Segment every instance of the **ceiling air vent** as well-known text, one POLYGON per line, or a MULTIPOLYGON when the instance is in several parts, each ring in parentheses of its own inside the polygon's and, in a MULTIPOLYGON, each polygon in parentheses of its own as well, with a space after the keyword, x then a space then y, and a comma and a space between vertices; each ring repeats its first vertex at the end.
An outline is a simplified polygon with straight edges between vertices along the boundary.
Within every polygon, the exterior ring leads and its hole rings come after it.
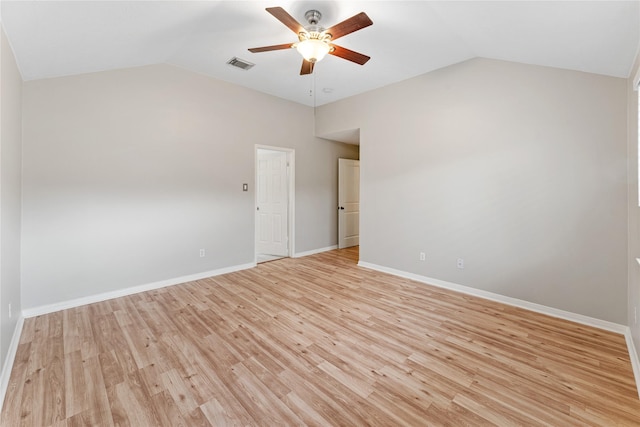
POLYGON ((226 62, 230 65, 244 70, 248 70, 254 66, 255 64, 249 62, 245 60, 235 57, 226 62))

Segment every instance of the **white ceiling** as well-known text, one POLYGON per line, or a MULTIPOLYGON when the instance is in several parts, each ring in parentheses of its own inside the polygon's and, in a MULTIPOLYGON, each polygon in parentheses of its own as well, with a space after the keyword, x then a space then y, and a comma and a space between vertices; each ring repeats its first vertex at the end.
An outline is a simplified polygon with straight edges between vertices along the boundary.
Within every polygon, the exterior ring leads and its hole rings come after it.
POLYGON ((493 58, 628 78, 638 48, 640 21, 640 1, 291 1, 287 0, 253 1, 5 1, 1 4, 1 20, 13 48, 24 79, 29 80, 161 63, 168 63, 310 106, 323 104, 402 80, 475 57, 493 58), (295 34, 263 9, 280 5, 303 25, 305 10, 317 9, 324 15, 320 25, 329 27, 364 10, 375 24, 338 40, 337 44, 373 57, 364 67, 331 55, 318 63, 312 76, 299 76, 301 59, 295 49, 251 54, 247 48, 297 41, 295 34), (245 72, 225 64, 234 55, 257 65, 245 72))

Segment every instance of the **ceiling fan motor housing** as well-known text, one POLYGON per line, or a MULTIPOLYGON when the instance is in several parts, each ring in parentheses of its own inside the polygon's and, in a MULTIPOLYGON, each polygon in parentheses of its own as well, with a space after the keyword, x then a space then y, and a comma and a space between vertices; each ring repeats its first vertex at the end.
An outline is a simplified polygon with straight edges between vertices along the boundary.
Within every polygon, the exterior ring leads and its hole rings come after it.
POLYGON ((325 37, 325 34, 323 34, 325 30, 322 26, 318 25, 319 22, 322 17, 322 15, 319 11, 315 10, 310 10, 305 13, 305 17, 309 24, 308 26, 304 27, 304 32, 299 33, 299 37, 300 41, 311 39, 316 39, 328 42, 331 36, 325 37))

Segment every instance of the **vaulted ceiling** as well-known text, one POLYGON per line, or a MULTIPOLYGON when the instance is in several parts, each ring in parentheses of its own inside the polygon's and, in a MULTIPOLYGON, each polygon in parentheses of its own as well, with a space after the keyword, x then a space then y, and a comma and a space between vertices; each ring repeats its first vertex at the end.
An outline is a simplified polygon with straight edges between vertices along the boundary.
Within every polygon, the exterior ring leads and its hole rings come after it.
POLYGON ((475 57, 491 58, 628 78, 638 49, 640 20, 640 1, 279 1, 4 1, 0 16, 24 79, 30 80, 162 63, 167 63, 310 106, 320 105, 409 78, 475 57), (363 11, 373 20, 373 25, 339 39, 340 46, 371 56, 371 60, 363 66, 330 55, 317 64, 312 75, 300 76, 301 56, 293 49, 251 54, 247 48, 297 41, 296 35, 264 9, 280 5, 303 25, 305 10, 316 9, 322 13, 321 26, 328 27, 363 11), (234 56, 256 64, 251 70, 242 70, 226 64, 234 56))

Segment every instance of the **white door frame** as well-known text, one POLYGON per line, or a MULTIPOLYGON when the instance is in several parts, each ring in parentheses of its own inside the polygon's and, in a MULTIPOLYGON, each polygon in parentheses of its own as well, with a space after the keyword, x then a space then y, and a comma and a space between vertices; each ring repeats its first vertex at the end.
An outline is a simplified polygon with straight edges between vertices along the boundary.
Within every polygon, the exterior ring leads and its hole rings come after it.
POLYGON ((288 257, 293 257, 295 253, 295 176, 295 151, 294 149, 256 144, 254 150, 254 239, 254 262, 257 262, 256 245, 257 222, 258 194, 258 150, 266 150, 283 152, 287 153, 288 171, 287 179, 288 183, 288 224, 287 228, 288 238, 288 257))

